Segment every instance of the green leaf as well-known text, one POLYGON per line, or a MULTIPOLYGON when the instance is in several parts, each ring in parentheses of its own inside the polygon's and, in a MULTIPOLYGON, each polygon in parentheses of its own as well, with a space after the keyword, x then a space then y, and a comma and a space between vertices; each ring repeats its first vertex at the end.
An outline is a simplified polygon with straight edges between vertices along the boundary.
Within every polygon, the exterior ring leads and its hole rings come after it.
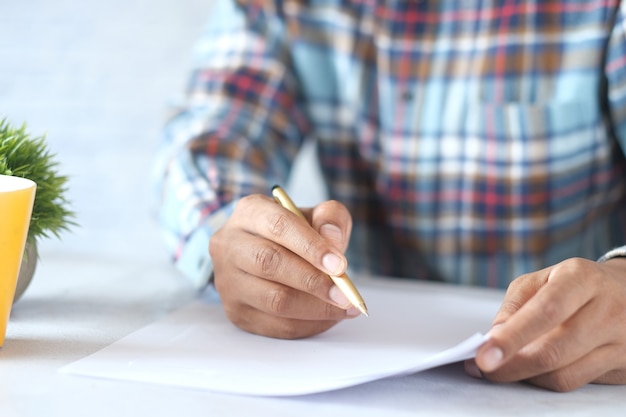
POLYGON ((69 203, 65 196, 67 189, 68 178, 58 173, 58 163, 55 159, 55 155, 50 153, 46 145, 44 136, 34 137, 27 133, 25 123, 19 129, 12 126, 3 118, 0 122, 0 174, 27 178, 37 183, 37 189, 28 236, 28 241, 34 243, 38 238, 54 236, 59 237, 60 233, 77 224, 73 220, 75 216, 74 212, 69 209, 69 203))

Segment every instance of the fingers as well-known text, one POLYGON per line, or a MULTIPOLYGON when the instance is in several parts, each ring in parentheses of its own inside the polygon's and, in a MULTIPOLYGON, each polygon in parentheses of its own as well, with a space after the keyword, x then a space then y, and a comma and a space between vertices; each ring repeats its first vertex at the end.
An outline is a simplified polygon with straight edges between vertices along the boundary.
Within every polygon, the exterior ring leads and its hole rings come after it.
MULTIPOLYGON (((589 303, 576 315, 557 327, 521 348, 512 359, 493 372, 485 372, 486 376, 491 380, 504 382, 511 381, 525 380, 532 377, 567 368, 598 347, 608 342, 608 337, 601 324, 590 321, 590 317, 601 317, 592 311, 584 311, 596 309, 595 303, 589 303)), ((589 375, 594 378, 599 375, 589 375)))
MULTIPOLYGON (((612 363, 619 359, 615 354, 616 350, 614 345, 606 345, 596 349, 574 362, 565 367, 530 378, 526 381, 538 386, 560 392, 566 392, 574 390, 581 387, 590 381, 606 379, 604 380, 610 380, 611 376, 616 376, 615 372, 608 372, 612 363)), ((626 378, 623 378, 626 374, 622 372, 620 376, 622 376, 621 383, 626 382, 626 378)))
POLYGON ((325 302, 317 297, 280 283, 252 276, 242 271, 230 274, 229 279, 216 281, 225 311, 229 319, 237 326, 249 332, 272 337, 289 339, 300 338, 315 335, 328 329, 343 319, 354 317, 360 313, 354 308, 344 309, 325 302))
POLYGON ((347 263, 342 250, 338 248, 335 240, 325 238, 315 229, 290 211, 280 206, 268 197, 254 195, 243 198, 236 207, 244 218, 255 219, 245 224, 248 232, 262 237, 288 249, 305 260, 318 269, 330 275, 340 275, 346 271, 347 263))
POLYGON ((238 299, 245 300, 245 304, 256 310, 276 317, 292 319, 311 320, 324 320, 339 321, 348 317, 347 311, 341 308, 325 302, 314 296, 287 286, 270 281, 242 276, 247 285, 238 285, 238 299))
POLYGON ((621 369, 617 369, 609 371, 597 378, 592 381, 596 384, 615 385, 626 385, 626 367, 621 369))
MULTIPOLYGON (((612 363, 616 363, 620 358, 616 354, 617 350, 614 345, 605 345, 595 350, 574 362, 564 367, 548 372, 538 374, 523 380, 534 385, 555 391, 562 392, 566 392, 574 390, 583 386, 589 382, 600 384, 622 385, 626 384, 626 369, 610 370, 612 363)), ((493 374, 484 374, 478 367, 473 359, 465 361, 465 370, 468 375, 477 378, 486 378, 493 381, 503 381, 493 374)))
POLYGON ((616 384, 626 384, 626 336, 624 332, 626 288, 624 262, 611 262, 601 263, 580 259, 569 259, 548 269, 520 277, 509 288, 489 334, 491 338, 479 349, 474 363, 465 364, 470 375, 482 376, 495 381, 513 381, 524 380, 536 385, 558 391, 569 391, 590 382, 616 384))
POLYGON ((317 229, 295 214, 279 205, 271 198, 260 195, 251 195, 240 200, 227 222, 211 237, 209 248, 214 268, 214 283, 229 319, 239 327, 250 332, 274 337, 295 338, 310 336, 326 330, 341 320, 359 315, 359 311, 351 305, 345 296, 333 283, 328 275, 343 272, 347 263, 343 255, 351 229, 351 218, 343 206, 335 202, 326 203, 306 212, 310 219, 316 221, 317 229), (333 215, 333 210, 339 213, 336 220, 333 215))
POLYGON ((285 339, 299 339, 313 336, 322 333, 337 324, 339 321, 320 321, 293 319, 284 318, 278 319, 273 315, 246 307, 247 310, 239 311, 235 317, 229 317, 234 324, 241 329, 251 333, 274 338, 285 339))
POLYGON ((543 270, 535 273, 522 276, 512 282, 508 288, 500 308, 493 321, 494 326, 506 322, 508 318, 514 314, 531 298, 532 298, 547 281, 550 270, 543 270))
POLYGON ((347 249, 352 227, 352 218, 346 207, 337 201, 327 201, 315 207, 315 209, 308 211, 307 215, 314 230, 324 237, 343 253, 347 249))
MULTIPOLYGON (((268 281, 273 281, 294 290, 312 295, 318 299, 345 309, 351 304, 342 294, 336 294, 336 288, 328 276, 284 247, 254 235, 247 235, 245 239, 239 239, 240 243, 237 247, 237 268, 241 271, 236 273, 245 275, 246 284, 241 284, 249 286, 252 277, 262 278, 268 281)), ((254 293, 248 294, 248 298, 253 297, 254 293)))
POLYGON ((478 351, 476 361, 481 370, 488 373, 494 371, 512 358, 525 346, 551 331, 565 322, 593 298, 594 294, 593 289, 581 284, 581 280, 572 278, 577 275, 564 269, 575 269, 578 274, 583 273, 580 262, 561 263, 556 267, 530 275, 524 278, 536 282, 532 284, 516 284, 517 289, 506 293, 504 305, 508 305, 499 314, 499 319, 507 319, 490 330, 490 338, 478 351), (535 294, 531 295, 533 287, 539 287, 535 294), (545 285, 538 285, 543 281, 545 285))

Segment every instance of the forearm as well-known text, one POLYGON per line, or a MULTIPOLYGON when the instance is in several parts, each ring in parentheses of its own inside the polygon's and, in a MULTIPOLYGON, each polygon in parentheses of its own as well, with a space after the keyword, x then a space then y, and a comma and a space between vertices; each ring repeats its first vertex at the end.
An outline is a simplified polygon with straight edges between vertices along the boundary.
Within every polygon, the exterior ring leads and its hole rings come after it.
POLYGON ((236 201, 243 196, 255 193, 267 193, 272 184, 284 181, 288 176, 292 161, 307 133, 308 122, 300 109, 301 105, 285 46, 277 41, 277 34, 259 30, 273 26, 258 17, 251 22, 246 10, 235 6, 233 2, 224 1, 214 10, 215 14, 207 32, 196 47, 195 69, 190 79, 188 95, 185 105, 167 124, 156 170, 159 196, 159 218, 175 261, 184 272, 198 282, 205 280, 210 272, 210 261, 207 250, 209 238, 228 218, 236 201))

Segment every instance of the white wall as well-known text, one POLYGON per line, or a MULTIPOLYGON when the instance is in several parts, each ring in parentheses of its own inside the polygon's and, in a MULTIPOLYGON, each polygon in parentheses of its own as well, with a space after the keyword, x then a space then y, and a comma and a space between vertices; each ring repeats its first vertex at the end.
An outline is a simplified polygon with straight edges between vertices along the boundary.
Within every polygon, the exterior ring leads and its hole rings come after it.
POLYGON ((210 0, 112 0, 102 1, 68 0, 63 1, 22 0, 4 2, 0 16, 0 117, 5 116, 14 124, 28 123, 31 134, 47 134, 48 143, 60 163, 60 170, 70 176, 69 193, 80 227, 62 236, 62 240, 43 240, 41 251, 68 251, 83 253, 107 251, 114 255, 133 257, 155 255, 155 259, 164 259, 164 249, 151 215, 152 195, 148 177, 169 102, 183 91, 190 58, 190 49, 208 15, 210 0), (141 246, 147 250, 136 251, 141 246))
MULTIPOLYGON (((50 148, 56 155, 62 172, 70 176, 69 193, 80 227, 63 235, 61 241, 54 239, 41 241, 40 251, 85 254, 105 251, 112 255, 132 258, 150 256, 157 260, 165 259, 165 251, 152 215, 152 192, 148 177, 169 103, 177 100, 183 92, 189 68, 191 48, 208 16, 211 0, 56 0, 3 1, 0 16, 0 117, 6 117, 14 124, 28 123, 28 130, 35 135, 46 134, 50 148)), ((311 205, 323 199, 323 190, 315 180, 315 167, 308 151, 294 170, 295 184, 291 187, 294 199, 301 205, 311 205)))

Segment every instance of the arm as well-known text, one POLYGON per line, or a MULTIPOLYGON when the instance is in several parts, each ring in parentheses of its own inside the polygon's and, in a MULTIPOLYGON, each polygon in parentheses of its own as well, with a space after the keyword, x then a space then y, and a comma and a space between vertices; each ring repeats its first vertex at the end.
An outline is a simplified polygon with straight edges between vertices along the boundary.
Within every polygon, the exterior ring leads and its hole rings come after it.
MULTIPOLYGON (((548 268, 519 277, 509 287, 490 334, 491 338, 477 353, 476 361, 467 363, 468 371, 474 375, 479 369, 487 378, 497 381, 510 381, 525 380, 536 385, 559 391, 569 391, 590 382, 609 384, 626 384, 626 257, 626 247, 610 251, 597 262, 583 259, 569 259, 548 268)), ((623 150, 626 149, 626 7, 623 2, 616 16, 608 43, 605 72, 607 85, 606 108, 611 130, 623 150)))
POLYGON ((159 218, 166 235, 166 240, 178 267, 200 285, 206 282, 212 270, 212 264, 207 250, 209 239, 229 218, 237 201, 242 197, 254 193, 268 193, 272 183, 282 183, 287 178, 292 161, 308 131, 308 122, 302 110, 302 99, 291 67, 286 37, 276 16, 264 10, 253 1, 238 5, 235 0, 216 2, 206 31, 195 49, 195 67, 190 80, 186 103, 167 124, 158 162, 159 200, 159 218))
POLYGON ((267 196, 273 184, 283 182, 287 178, 292 161, 309 129, 309 124, 302 110, 302 101, 291 64, 286 26, 268 0, 224 1, 217 3, 209 30, 198 47, 199 62, 191 80, 187 106, 169 122, 162 156, 161 218, 179 267, 200 284, 205 282, 211 271, 226 314, 233 323, 247 331, 275 337, 290 338, 304 337, 324 331, 339 321, 359 314, 329 279, 328 274, 341 275, 348 264, 343 255, 350 235, 351 218, 345 207, 335 202, 327 202, 305 212, 310 225, 280 206, 267 196))

